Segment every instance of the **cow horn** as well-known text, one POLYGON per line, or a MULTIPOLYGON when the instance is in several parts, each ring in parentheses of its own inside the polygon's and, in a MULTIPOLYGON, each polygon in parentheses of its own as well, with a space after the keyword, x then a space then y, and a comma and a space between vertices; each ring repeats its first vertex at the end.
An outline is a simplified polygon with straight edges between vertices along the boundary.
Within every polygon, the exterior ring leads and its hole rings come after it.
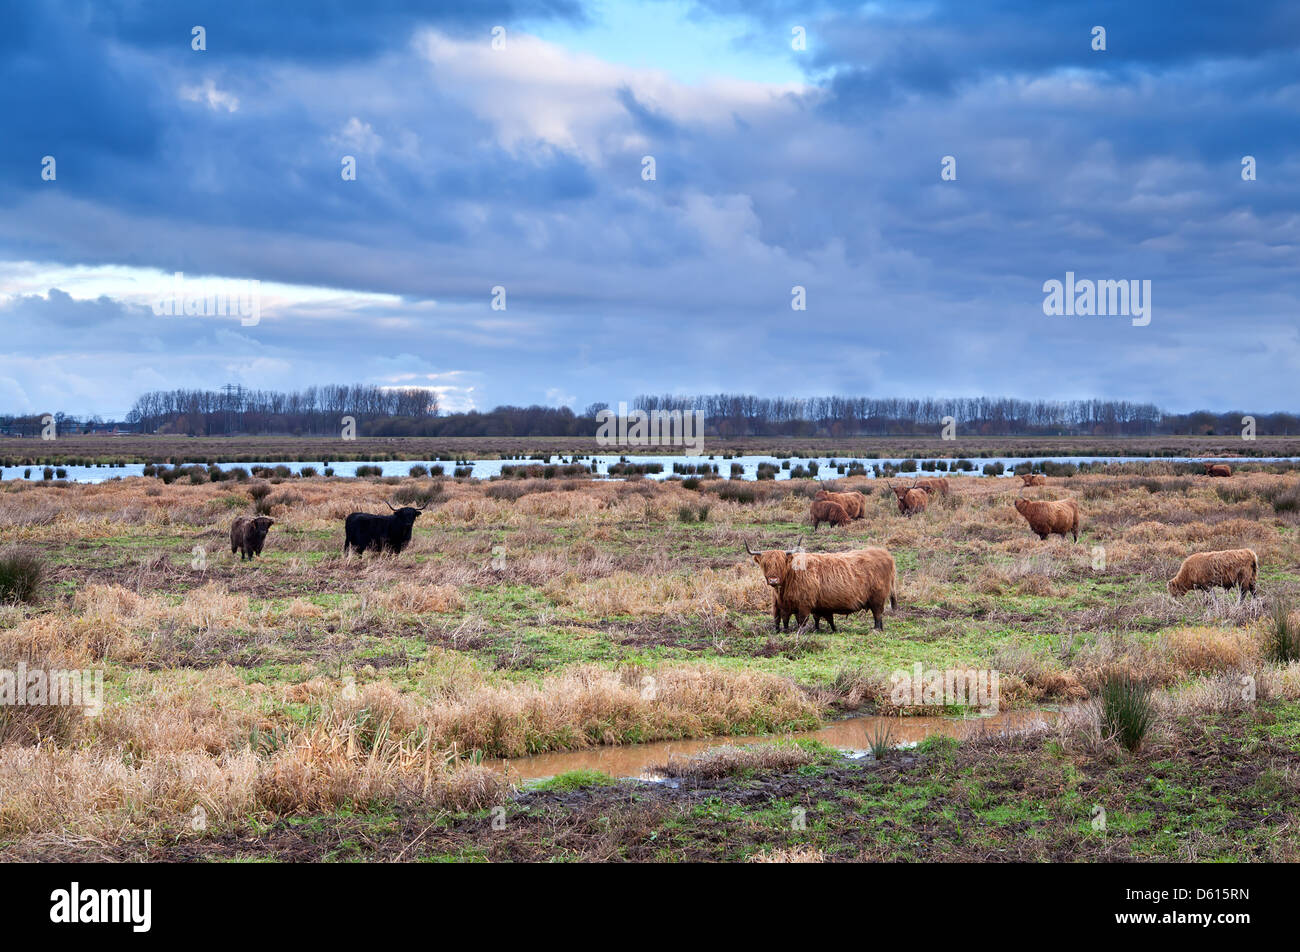
POLYGON ((392 511, 396 512, 397 510, 396 508, 392 506, 391 502, 389 502, 385 500, 386 503, 392 511))
POLYGON ((425 507, 427 509, 428 501, 424 506, 416 507, 417 511, 424 511, 425 507))
POLYGON ((796 542, 793 548, 789 551, 793 552, 801 550, 803 540, 803 536, 801 535, 796 542))
POLYGON ((745 540, 745 549, 748 555, 757 555, 761 553, 756 552, 751 549, 747 540, 745 540))

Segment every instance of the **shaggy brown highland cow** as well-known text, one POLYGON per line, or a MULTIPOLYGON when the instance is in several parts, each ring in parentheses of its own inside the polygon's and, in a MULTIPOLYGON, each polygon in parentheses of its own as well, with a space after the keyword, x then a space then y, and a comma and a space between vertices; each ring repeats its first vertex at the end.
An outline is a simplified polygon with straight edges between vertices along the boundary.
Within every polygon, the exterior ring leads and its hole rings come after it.
POLYGON ((1249 549, 1234 549, 1193 554, 1184 560, 1176 576, 1168 582, 1168 590, 1171 595, 1180 596, 1192 589, 1229 588, 1237 586, 1243 594, 1254 594, 1258 571, 1258 559, 1256 553, 1249 549))
POLYGON ((925 491, 911 487, 896 488, 889 483, 889 487, 896 495, 900 513, 907 517, 925 510, 928 503, 929 495, 925 491))
POLYGON ((1050 534, 1059 534, 1063 537, 1068 533, 1072 534, 1074 541, 1078 542, 1079 518, 1079 507, 1076 500, 1068 499, 1057 501, 1041 501, 1017 498, 1014 503, 1016 509, 1026 519, 1032 531, 1045 541, 1050 534))
POLYGON ((858 491, 838 492, 822 489, 815 494, 815 500, 825 500, 839 503, 853 520, 862 519, 865 513, 865 497, 858 491))
POLYGON ((866 609, 872 610, 875 630, 883 630, 883 611, 886 603, 897 609, 897 577, 894 559, 885 549, 872 548, 832 554, 771 550, 756 552, 746 544, 746 550, 760 567, 766 581, 778 592, 773 614, 793 612, 802 630, 810 616, 817 622, 824 616, 835 631, 833 613, 847 614, 866 609))
POLYGON ((1226 464, 1205 464, 1206 471, 1206 475, 1212 477, 1231 477, 1231 467, 1226 464))
POLYGON ((814 532, 822 522, 827 522, 834 526, 840 526, 848 524, 852 520, 848 512, 837 501, 817 499, 812 502, 810 511, 813 522, 814 532))
POLYGON ((948 478, 939 477, 924 477, 915 480, 914 487, 931 495, 946 495, 950 490, 948 478))
POLYGON ((1024 487, 1039 486, 1043 486, 1047 485, 1047 478, 1043 474, 1035 473, 1021 474, 1022 483, 1024 487))
POLYGON ((261 554, 266 536, 274 520, 265 516, 251 517, 238 517, 231 526, 231 539, 232 553, 240 552, 242 561, 261 554))

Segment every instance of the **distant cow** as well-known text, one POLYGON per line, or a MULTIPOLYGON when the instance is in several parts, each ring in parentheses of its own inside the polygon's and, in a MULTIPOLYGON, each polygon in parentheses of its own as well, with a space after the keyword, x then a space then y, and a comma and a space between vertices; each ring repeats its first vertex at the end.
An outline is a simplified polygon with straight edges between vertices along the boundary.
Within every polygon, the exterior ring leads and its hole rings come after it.
POLYGON ((947 478, 941 477, 923 477, 914 481, 914 488, 921 490, 932 496, 941 495, 946 495, 949 491, 949 482, 947 478))
POLYGON ((1017 498, 1014 502, 1015 508, 1026 519, 1032 531, 1045 541, 1050 534, 1073 535, 1073 541, 1078 541, 1079 517, 1079 507, 1076 500, 1068 499, 1057 501, 1046 501, 1017 498))
POLYGON ((358 512, 348 515, 345 522, 345 541, 342 554, 348 555, 350 549, 360 554, 370 549, 400 553, 411 540, 413 524, 425 507, 404 507, 398 510, 388 503, 393 515, 378 515, 358 512))
POLYGON ((1231 477, 1231 468, 1226 464, 1209 464, 1205 464, 1206 471, 1206 475, 1212 477, 1231 477))
POLYGON ((1037 473, 1027 473, 1021 475, 1022 482, 1024 487, 1039 486, 1043 486, 1047 485, 1047 479, 1045 475, 1037 473))
POLYGON ((1193 554, 1184 560, 1176 576, 1168 582, 1168 590, 1171 595, 1180 596, 1192 589, 1227 588, 1238 587, 1243 595, 1247 593, 1254 594, 1258 571, 1258 559, 1256 553, 1249 549, 1234 549, 1193 554))
POLYGON ((837 492, 821 489, 815 495, 815 500, 826 500, 835 502, 842 506, 852 520, 862 519, 865 514, 865 499, 859 491, 837 492))
POLYGON ((779 612, 793 612, 801 629, 809 618, 827 618, 834 631, 834 613, 847 614, 866 609, 872 611, 875 630, 883 630, 883 611, 886 603, 897 609, 897 574, 893 557, 881 547, 829 554, 773 550, 755 552, 746 543, 746 550, 760 567, 768 584, 776 590, 777 596, 773 611, 779 621, 779 612))
POLYGON ((925 510, 928 503, 929 494, 923 490, 912 487, 897 488, 888 483, 890 489, 895 493, 900 513, 909 517, 925 510))
POLYGON ((240 552, 242 561, 261 554, 269 528, 274 524, 274 519, 264 516, 250 517, 238 517, 233 523, 230 531, 232 552, 240 552))
POLYGON ((827 522, 834 526, 846 525, 851 521, 851 517, 840 503, 825 499, 817 499, 812 502, 810 512, 813 522, 814 532, 822 522, 827 522))

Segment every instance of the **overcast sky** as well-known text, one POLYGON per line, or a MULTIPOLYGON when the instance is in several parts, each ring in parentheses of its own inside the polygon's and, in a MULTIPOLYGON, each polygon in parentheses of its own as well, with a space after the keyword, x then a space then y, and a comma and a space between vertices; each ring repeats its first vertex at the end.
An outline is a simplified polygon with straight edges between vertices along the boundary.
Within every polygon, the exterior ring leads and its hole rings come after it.
POLYGON ((0 412, 124 413, 141 391, 237 383, 267 389, 340 381, 436 387, 445 408, 628 401, 640 392, 1126 398, 1183 409, 1300 410, 1300 5, 1267 1, 1206 12, 1184 2, 885 2, 478 0, 457 3, 375 0, 350 5, 256 0, 48 0, 3 5, 0 35, 0 412), (1044 315, 1045 281, 1076 279, 1151 281, 1150 324, 1136 327, 1128 316, 1044 315), (260 283, 261 317, 155 315, 174 274, 260 283), (316 12, 328 5, 358 11, 336 20, 316 12), (806 288, 806 310, 792 310, 793 287, 806 288), (941 178, 944 156, 955 158, 956 180, 941 178), (193 50, 193 26, 204 27, 206 50, 193 50), (1243 156, 1254 156, 1256 180, 1243 179, 1243 156), (1105 51, 1094 50, 1094 26, 1105 27, 1105 51), (355 181, 343 178, 344 155, 355 159, 355 181))

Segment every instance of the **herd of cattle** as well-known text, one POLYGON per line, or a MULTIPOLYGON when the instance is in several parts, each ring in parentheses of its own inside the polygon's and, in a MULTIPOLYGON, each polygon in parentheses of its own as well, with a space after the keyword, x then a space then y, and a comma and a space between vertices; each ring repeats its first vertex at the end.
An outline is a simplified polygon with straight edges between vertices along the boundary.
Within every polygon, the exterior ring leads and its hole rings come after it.
MULTIPOLYGON (((884 605, 897 610, 897 572, 893 557, 886 549, 873 547, 838 553, 806 553, 799 544, 794 549, 754 551, 746 542, 745 550, 754 559, 774 593, 773 612, 774 628, 788 631, 793 616, 801 629, 811 620, 817 630, 824 619, 835 632, 834 615, 871 610, 875 630, 883 630, 884 605)), ((1250 549, 1194 553, 1183 561, 1176 576, 1168 582, 1168 592, 1178 597, 1193 589, 1238 587, 1243 593, 1255 594, 1259 558, 1250 549)), ((425 507, 395 507, 390 503, 391 516, 357 512, 346 516, 343 554, 386 551, 398 554, 411 542, 413 524, 425 507)), ((1013 504, 1035 534, 1044 540, 1054 533, 1078 541, 1080 509, 1077 500, 1031 500, 1018 495, 1013 504)), ((838 492, 822 489, 815 494, 810 511, 814 532, 823 521, 838 527, 865 517, 865 495, 856 491, 838 492)), ((930 499, 950 493, 949 480, 939 477, 917 478, 901 489, 888 482, 902 514, 909 517, 925 511, 930 499)), ((236 518, 231 528, 231 548, 245 560, 260 555, 273 518, 261 516, 236 518)), ((1043 474, 1024 474, 1020 494, 1028 487, 1047 485, 1043 474)), ((1229 477, 1232 470, 1225 464, 1206 464, 1206 476, 1229 477)))
MULTIPOLYGON (((746 551, 754 558, 774 592, 773 617, 776 630, 789 630, 789 618, 794 615, 801 629, 810 618, 818 630, 823 619, 835 630, 833 615, 870 609, 876 630, 883 630, 883 611, 885 603, 897 609, 897 573, 892 555, 881 547, 831 554, 804 553, 801 549, 753 551, 746 542, 746 551)), ((1185 559, 1167 587, 1170 594, 1178 597, 1193 589, 1238 587, 1243 594, 1255 594, 1259 558, 1252 549, 1236 549, 1193 554, 1185 559)), ((1018 495, 1012 504, 1042 541, 1055 534, 1078 541, 1080 510, 1077 500, 1034 500, 1018 495)), ((857 491, 838 492, 822 489, 817 492, 809 509, 814 531, 824 522, 840 527, 865 516, 865 497, 857 491)), ((948 494, 950 487, 946 477, 917 478, 904 487, 886 483, 895 495, 900 513, 909 517, 925 512, 931 498, 948 494)), ((1021 495, 1026 488, 1048 484, 1044 474, 1022 474, 1021 495)), ((1205 464, 1207 477, 1231 477, 1231 468, 1225 464, 1205 464)))

